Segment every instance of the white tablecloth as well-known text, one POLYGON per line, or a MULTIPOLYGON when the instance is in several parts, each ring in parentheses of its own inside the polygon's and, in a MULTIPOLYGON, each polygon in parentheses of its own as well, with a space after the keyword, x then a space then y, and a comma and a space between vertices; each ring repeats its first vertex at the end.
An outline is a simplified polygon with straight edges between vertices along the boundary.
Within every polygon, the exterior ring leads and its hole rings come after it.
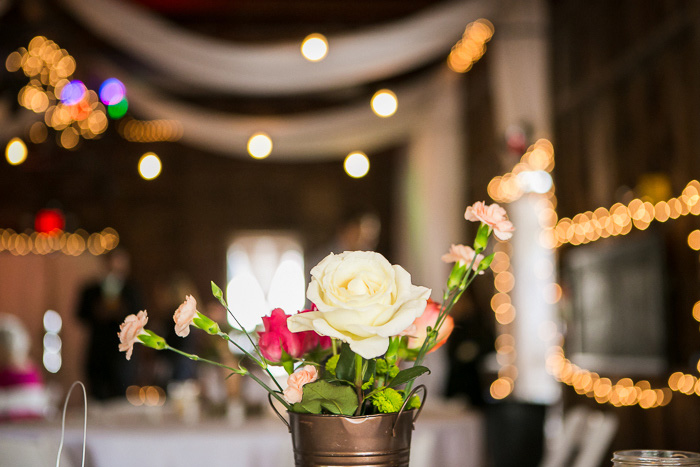
MULTIPOLYGON (((208 420, 187 424, 159 413, 134 412, 128 416, 117 416, 101 411, 88 418, 87 453, 86 467, 122 467, 126 466, 171 467, 293 467, 291 437, 282 421, 270 416, 250 419, 237 426, 222 419, 208 420)), ((483 434, 482 420, 479 414, 454 407, 431 408, 429 404, 419 417, 412 440, 411 467, 481 467, 483 456, 482 438, 483 434)), ((0 467, 34 467, 54 465, 60 438, 60 421, 14 423, 0 425, 0 467)), ((75 415, 69 417, 66 439, 61 467, 79 467, 82 447, 82 419, 75 415)))

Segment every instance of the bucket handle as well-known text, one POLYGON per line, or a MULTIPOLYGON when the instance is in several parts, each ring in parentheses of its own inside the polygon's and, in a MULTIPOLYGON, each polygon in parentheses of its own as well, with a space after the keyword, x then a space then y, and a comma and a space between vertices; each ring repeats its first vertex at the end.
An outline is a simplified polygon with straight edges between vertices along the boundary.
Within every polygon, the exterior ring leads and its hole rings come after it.
POLYGON ((271 407, 276 414, 282 421, 287 427, 289 432, 291 433, 291 427, 289 423, 285 418, 277 409, 274 404, 272 400, 272 394, 268 392, 268 400, 271 407))
POLYGON ((397 414, 394 424, 392 428, 392 432, 393 436, 396 436, 395 429, 399 419, 401 415, 404 411, 406 406, 410 400, 419 390, 423 389, 423 404, 422 402, 412 419, 412 428, 415 429, 415 422, 420 414, 423 408, 427 395, 427 390, 426 386, 421 384, 415 387, 408 395, 402 404, 401 408, 397 414))

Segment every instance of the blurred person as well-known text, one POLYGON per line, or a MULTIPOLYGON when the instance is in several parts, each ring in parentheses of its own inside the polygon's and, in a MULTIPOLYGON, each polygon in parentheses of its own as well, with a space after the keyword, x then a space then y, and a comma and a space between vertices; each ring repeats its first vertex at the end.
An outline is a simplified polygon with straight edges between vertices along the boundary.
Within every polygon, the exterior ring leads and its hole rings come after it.
POLYGON ((39 368, 29 359, 30 341, 29 335, 20 319, 13 315, 7 314, 0 314, 0 420, 12 420, 32 418, 40 418, 46 415, 49 405, 49 399, 44 387, 39 368))
POLYGON ((88 390, 96 399, 103 400, 124 396, 127 387, 135 383, 135 370, 138 365, 128 365, 123 355, 119 352, 117 344, 120 325, 128 314, 137 314, 143 307, 140 291, 129 279, 131 263, 129 254, 125 250, 118 248, 105 255, 105 276, 99 281, 89 285, 82 291, 79 302, 78 317, 89 330, 89 341, 87 349, 86 374, 88 390))

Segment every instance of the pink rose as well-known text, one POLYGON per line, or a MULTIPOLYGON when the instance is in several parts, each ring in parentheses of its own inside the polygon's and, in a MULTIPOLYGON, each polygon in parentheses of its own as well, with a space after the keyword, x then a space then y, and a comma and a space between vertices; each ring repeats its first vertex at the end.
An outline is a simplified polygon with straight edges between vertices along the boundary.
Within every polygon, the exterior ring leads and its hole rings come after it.
POLYGON ((512 237, 512 233, 515 229, 511 222, 507 218, 506 211, 497 204, 487 205, 483 202, 477 202, 472 206, 467 207, 465 214, 465 219, 469 221, 479 221, 487 225, 492 228, 496 237, 501 240, 507 240, 512 237))
POLYGON ((190 332, 189 328, 198 312, 196 306, 197 306, 195 298, 191 295, 187 295, 185 300, 176 310, 173 317, 175 324, 175 333, 180 337, 184 337, 188 336, 190 332))
MULTIPOLYGON (((450 248, 449 252, 441 257, 442 261, 449 263, 457 262, 463 265, 469 265, 474 258, 475 252, 472 248, 461 244, 457 245, 452 244, 450 248)), ((471 268, 475 271, 478 271, 479 264, 483 260, 484 256, 478 253, 471 268)), ((483 274, 484 270, 479 273, 483 274)))
POLYGON ((318 372, 315 366, 311 365, 306 365, 288 377, 287 386, 283 393, 284 399, 291 404, 301 402, 303 394, 303 386, 314 381, 318 378, 318 372))
POLYGON ((262 354, 269 361, 275 363, 280 362, 282 358, 282 350, 294 358, 300 358, 307 352, 314 349, 319 345, 323 348, 327 348, 331 345, 330 338, 319 336, 315 331, 307 331, 294 333, 289 330, 287 326, 287 320, 290 316, 285 313, 282 309, 278 308, 272 311, 270 317, 263 317, 264 331, 259 332, 259 340, 258 344, 262 354))
MULTIPOLYGON (((415 328, 415 332, 409 336, 407 347, 410 350, 419 350, 427 337, 427 326, 434 327, 440 314, 441 305, 429 299, 427 305, 423 314, 414 321, 415 328)), ((436 350, 446 342, 454 328, 454 320, 450 315, 446 316, 438 334, 435 345, 428 352, 436 350)))
POLYGON ((120 332, 117 334, 120 340, 119 351, 126 352, 126 359, 130 360, 133 350, 134 343, 138 342, 138 336, 144 334, 144 328, 148 321, 147 312, 143 310, 136 315, 131 314, 126 317, 124 322, 120 326, 120 332))

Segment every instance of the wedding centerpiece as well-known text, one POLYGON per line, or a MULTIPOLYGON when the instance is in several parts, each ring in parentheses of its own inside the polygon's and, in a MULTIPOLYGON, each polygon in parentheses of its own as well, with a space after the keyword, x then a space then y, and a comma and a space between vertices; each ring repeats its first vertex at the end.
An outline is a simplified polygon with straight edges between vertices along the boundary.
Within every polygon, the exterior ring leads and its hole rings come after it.
MULTIPOLYGON (((453 245, 441 259, 454 265, 447 279, 441 303, 430 301, 431 289, 411 284, 411 275, 399 265, 393 265, 378 252, 348 251, 338 254, 331 253, 312 269, 307 295, 313 307, 292 315, 278 308, 262 319, 264 329, 252 335, 232 316, 252 345, 253 351, 248 351, 220 329, 218 324, 197 310, 196 300, 189 295, 174 313, 176 335, 185 338, 193 327, 232 343, 252 365, 258 366, 271 377, 262 379, 241 364, 236 367, 205 359, 170 346, 164 339, 146 328, 148 318, 146 310, 127 317, 119 329, 120 348, 129 360, 136 342, 158 350, 170 350, 190 359, 220 366, 234 374, 249 376, 288 412, 292 434, 297 465, 390 465, 407 465, 411 431, 422 402, 413 386, 416 379, 430 370, 423 365, 424 356, 440 347, 448 338, 455 323, 449 312, 475 278, 490 266, 494 254, 484 256, 491 233, 501 240, 510 238, 514 229, 502 207, 478 202, 466 209, 465 220, 480 223, 472 246, 453 245), (289 375, 286 387, 278 383, 269 370, 270 365, 283 366, 289 375), (360 427, 355 436, 349 431, 353 426, 360 427)), ((231 313, 221 289, 212 282, 212 294, 231 313)))

